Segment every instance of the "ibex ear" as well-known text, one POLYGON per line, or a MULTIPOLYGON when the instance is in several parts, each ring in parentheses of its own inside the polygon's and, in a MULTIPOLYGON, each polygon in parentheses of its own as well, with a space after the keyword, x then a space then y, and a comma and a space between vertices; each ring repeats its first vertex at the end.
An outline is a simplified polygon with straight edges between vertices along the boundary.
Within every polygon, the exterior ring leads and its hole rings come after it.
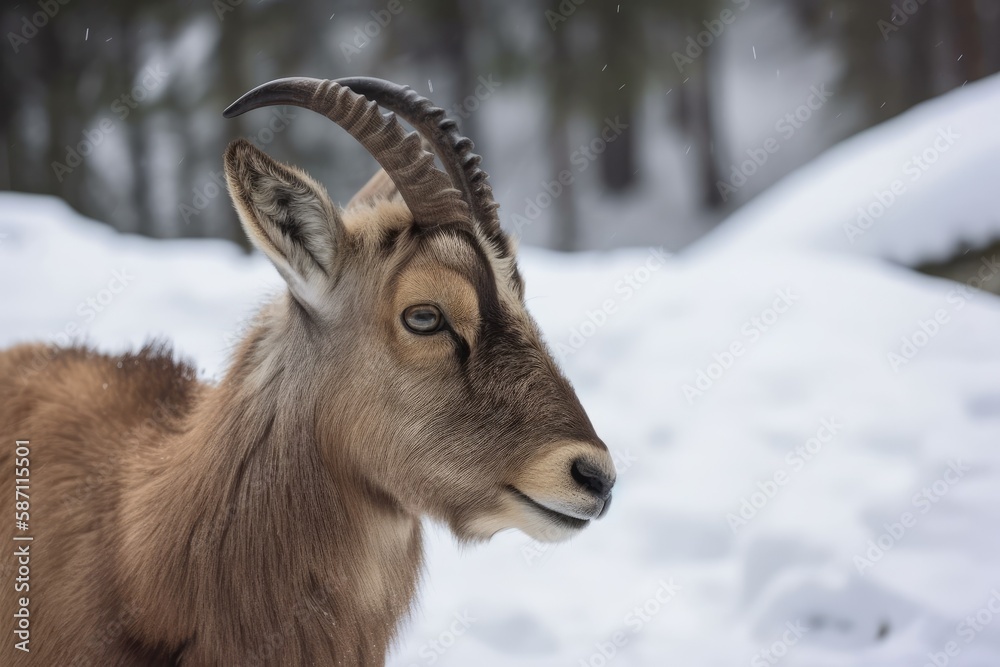
POLYGON ((300 170, 277 162, 245 140, 239 138, 227 147, 224 157, 224 166, 231 197, 243 226, 251 241, 270 258, 299 302, 312 309, 318 309, 326 285, 336 269, 336 250, 343 233, 342 221, 324 188, 300 170))
POLYGON ((399 196, 398 190, 393 182, 384 169, 379 169, 373 176, 351 199, 348 203, 345 209, 350 209, 359 204, 371 204, 378 200, 383 199, 387 200, 399 196))

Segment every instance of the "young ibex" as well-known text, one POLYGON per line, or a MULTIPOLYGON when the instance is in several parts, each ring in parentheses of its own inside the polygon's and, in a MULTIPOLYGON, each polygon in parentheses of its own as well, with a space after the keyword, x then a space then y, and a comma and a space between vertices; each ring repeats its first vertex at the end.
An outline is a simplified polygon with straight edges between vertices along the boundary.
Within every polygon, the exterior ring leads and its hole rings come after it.
POLYGON ((444 521, 462 542, 485 540, 500 530, 516 527, 538 540, 563 540, 606 512, 616 474, 611 459, 570 386, 554 363, 524 305, 523 285, 479 159, 443 111, 405 87, 366 77, 331 81, 298 78, 273 81, 246 94, 226 111, 228 118, 267 105, 296 105, 324 114, 358 140, 383 168, 343 211, 333 205, 322 187, 297 168, 279 164, 243 139, 230 144, 223 160, 231 196, 247 234, 284 276, 289 291, 262 310, 218 385, 206 385, 162 348, 114 357, 78 348, 17 347, 0 355, 1 497, 14 504, 14 439, 30 441, 30 531, 7 530, 34 541, 8 542, 5 551, 30 543, 30 590, 14 594, 17 565, 5 569, 2 664, 71 665, 380 665, 414 594, 422 559, 420 516, 444 521), (30 654, 15 649, 10 630, 21 597, 29 598, 30 654), (417 129, 405 134, 397 115, 417 129), (446 171, 437 170, 431 148, 446 171))

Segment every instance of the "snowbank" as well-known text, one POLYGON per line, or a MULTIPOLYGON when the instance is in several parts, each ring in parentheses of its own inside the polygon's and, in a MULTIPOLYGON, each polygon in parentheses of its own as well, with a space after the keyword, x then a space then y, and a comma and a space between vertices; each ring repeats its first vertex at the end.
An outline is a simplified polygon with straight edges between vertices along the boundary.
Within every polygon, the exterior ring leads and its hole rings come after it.
POLYGON ((735 251, 781 247, 804 249, 822 249, 871 255, 908 265, 949 258, 959 247, 983 247, 1000 238, 1000 162, 1000 133, 996 129, 1000 99, 1000 76, 993 76, 922 104, 895 119, 861 133, 827 151, 822 157, 803 167, 735 213, 717 233, 705 238, 701 245, 707 248, 727 247, 735 251))

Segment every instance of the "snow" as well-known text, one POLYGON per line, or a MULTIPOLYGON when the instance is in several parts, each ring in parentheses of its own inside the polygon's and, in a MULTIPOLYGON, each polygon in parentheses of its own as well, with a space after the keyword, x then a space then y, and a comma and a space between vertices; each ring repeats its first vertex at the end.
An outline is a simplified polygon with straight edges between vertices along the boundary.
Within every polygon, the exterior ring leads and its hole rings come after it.
POLYGON ((832 250, 873 256, 908 265, 949 258, 960 247, 983 247, 1000 238, 1000 169, 996 157, 1000 151, 1000 134, 993 129, 1000 106, 1000 78, 994 76, 921 104, 900 117, 846 140, 775 186, 732 215, 720 232, 704 239, 704 245, 728 245, 739 253, 751 246, 769 248, 779 245, 791 248, 832 250))
MULTIPOLYGON (((518 533, 501 533, 489 545, 460 550, 442 528, 429 525, 427 571, 416 610, 405 626, 389 665, 608 665, 787 666, 1000 665, 1000 370, 1000 299, 962 285, 923 276, 890 262, 914 263, 965 239, 980 242, 997 234, 996 170, 988 160, 1000 143, 990 111, 1000 104, 1000 78, 960 90, 842 144, 742 210, 690 253, 664 260, 655 248, 563 256, 525 247, 520 256, 528 287, 528 303, 619 465, 614 505, 607 516, 566 545, 540 545, 518 533), (903 163, 950 126, 961 137, 852 245, 841 227, 881 187, 902 174, 903 163)), ((168 338, 210 378, 221 373, 232 342, 255 307, 282 287, 268 262, 221 241, 157 241, 122 235, 78 216, 55 199, 5 193, 0 194, 0 278, 7 287, 0 319, 0 344, 75 336, 111 351, 137 346, 153 337, 168 338)), ((987 256, 982 275, 999 281, 1000 265, 987 256)))

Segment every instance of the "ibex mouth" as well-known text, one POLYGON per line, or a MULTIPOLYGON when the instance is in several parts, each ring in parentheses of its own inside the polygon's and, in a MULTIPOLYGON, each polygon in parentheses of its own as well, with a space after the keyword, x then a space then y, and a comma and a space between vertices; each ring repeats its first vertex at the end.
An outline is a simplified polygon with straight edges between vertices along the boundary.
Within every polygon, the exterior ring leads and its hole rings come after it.
POLYGON ((589 519, 584 519, 573 516, 554 510, 539 503, 526 494, 522 492, 514 486, 507 486, 508 490, 521 502, 537 512, 542 514, 548 518, 574 529, 581 529, 585 527, 589 524, 589 519))

